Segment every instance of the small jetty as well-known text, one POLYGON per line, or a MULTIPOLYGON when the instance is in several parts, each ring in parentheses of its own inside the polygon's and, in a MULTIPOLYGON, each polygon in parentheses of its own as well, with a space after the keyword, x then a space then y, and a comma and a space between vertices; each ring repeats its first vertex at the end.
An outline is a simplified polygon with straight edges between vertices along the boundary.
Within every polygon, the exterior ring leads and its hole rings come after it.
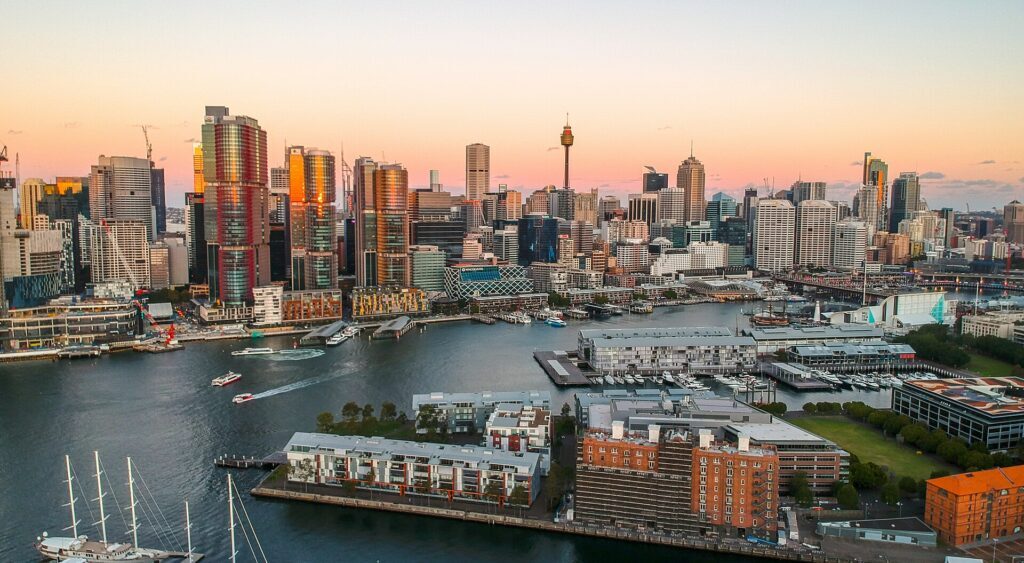
POLYGON ((372 339, 397 339, 412 329, 416 324, 407 316, 400 316, 385 323, 372 333, 372 339))
POLYGON ((484 315, 476 314, 471 317, 474 322, 476 322, 488 325, 492 325, 496 322, 494 318, 484 315))
POLYGON ((236 469, 272 469, 280 465, 288 463, 287 456, 284 452, 275 452, 262 458, 251 456, 230 456, 224 455, 219 457, 214 460, 214 465, 218 467, 236 469))
POLYGON ((564 387, 571 386, 589 386, 591 383, 584 373, 573 361, 570 353, 563 351, 536 351, 533 355, 535 359, 555 385, 564 387))
POLYGON ((97 346, 82 345, 84 346, 69 346, 62 349, 57 352, 57 357, 63 359, 75 359, 99 357, 103 351, 97 346))
POLYGON ((184 349, 183 345, 177 342, 170 343, 158 342, 156 343, 141 344, 132 348, 136 351, 150 353, 165 353, 184 349))
POLYGON ((336 322, 316 328, 307 334, 301 337, 299 341, 299 346, 310 346, 325 345, 327 339, 344 329, 349 324, 344 321, 336 321, 336 322))

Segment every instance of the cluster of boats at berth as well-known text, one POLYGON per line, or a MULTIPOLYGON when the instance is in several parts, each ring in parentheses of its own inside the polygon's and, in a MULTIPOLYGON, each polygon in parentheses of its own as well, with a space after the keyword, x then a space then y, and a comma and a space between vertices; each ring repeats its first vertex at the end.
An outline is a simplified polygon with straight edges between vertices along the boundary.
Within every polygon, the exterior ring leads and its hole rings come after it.
MULTIPOLYGON (((711 389, 708 385, 698 380, 696 375, 680 372, 674 375, 669 371, 664 371, 659 375, 644 376, 637 374, 609 374, 595 377, 591 380, 594 385, 644 385, 652 383, 658 386, 673 386, 698 392, 710 391, 711 389)), ((771 384, 752 375, 742 374, 733 376, 727 375, 716 375, 712 377, 714 381, 737 392, 769 390, 771 384)))
POLYGON ((829 384, 836 388, 857 388, 876 391, 884 389, 902 386, 904 382, 911 380, 934 379, 938 378, 935 374, 924 372, 911 372, 899 374, 894 374, 877 372, 855 373, 848 374, 842 373, 833 373, 826 370, 809 370, 809 376, 829 384))

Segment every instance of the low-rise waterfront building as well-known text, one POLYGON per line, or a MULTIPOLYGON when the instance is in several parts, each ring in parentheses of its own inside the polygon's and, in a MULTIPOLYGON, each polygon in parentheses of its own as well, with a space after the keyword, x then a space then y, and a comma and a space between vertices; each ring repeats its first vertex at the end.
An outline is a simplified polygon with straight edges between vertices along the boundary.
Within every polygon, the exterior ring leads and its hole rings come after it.
POLYGON ((339 289, 324 289, 320 290, 289 291, 282 293, 281 300, 281 317, 283 323, 310 322, 324 322, 342 319, 343 309, 343 292, 339 289))
POLYGON ((246 304, 231 306, 227 306, 222 304, 218 305, 207 303, 202 303, 198 306, 200 322, 207 325, 224 324, 251 323, 254 319, 254 307, 246 304))
POLYGON ((979 315, 965 315, 961 317, 962 323, 962 333, 975 336, 994 336, 1010 340, 1014 339, 1014 330, 1019 326, 1024 325, 1024 312, 1001 312, 999 313, 990 313, 979 315))
POLYGON ((461 499, 504 504, 519 486, 526 492, 527 505, 533 503, 540 491, 541 471, 538 454, 529 452, 514 452, 471 446, 413 442, 373 437, 351 436, 296 432, 285 448, 288 461, 288 481, 340 486, 350 481, 361 487, 390 491, 401 495, 412 494, 442 495, 450 500, 461 499), (485 493, 492 484, 500 491, 496 500, 485 493))
POLYGON ((906 293, 888 296, 876 304, 849 311, 836 312, 829 315, 829 322, 834 325, 849 324, 863 324, 895 329, 911 330, 930 324, 938 324, 953 325, 958 301, 946 299, 946 291, 930 292, 906 293))
POLYGON ((283 319, 282 314, 282 309, 283 287, 279 285, 257 287, 253 288, 254 307, 254 316, 253 323, 258 326, 265 325, 274 325, 281 324, 283 319))
POLYGON ((445 268, 445 288, 450 298, 459 299, 477 296, 505 295, 534 292, 533 282, 526 276, 526 269, 516 264, 487 264, 459 263, 445 268))
POLYGON ((902 386, 893 389, 892 410, 934 429, 939 429, 954 437, 958 437, 970 444, 981 443, 990 450, 997 451, 1011 448, 1024 441, 1024 377, 981 377, 971 378, 907 381, 902 386))
POLYGON ((429 302, 423 289, 415 288, 383 287, 360 287, 354 289, 352 293, 353 319, 357 321, 394 318, 401 315, 418 316, 429 314, 429 302))
POLYGON ((927 480, 925 498, 925 522, 936 530, 940 539, 949 544, 956 546, 990 540, 996 541, 1007 536, 1019 536, 1024 529, 1024 465, 976 471, 927 480))
POLYGON ((819 345, 807 345, 793 346, 786 351, 789 361, 812 367, 861 366, 865 369, 897 366, 916 360, 916 353, 911 346, 904 344, 890 344, 880 340, 873 342, 865 342, 857 344, 837 343, 830 343, 819 345))
POLYGON ((499 404, 487 419, 484 433, 487 446, 505 451, 518 452, 528 451, 539 454, 542 473, 547 476, 551 463, 551 447, 552 419, 550 410, 529 405, 515 404, 499 404))
POLYGON ((13 350, 25 350, 39 348, 53 348, 74 345, 90 345, 134 338, 139 329, 139 311, 130 301, 97 299, 74 302, 71 298, 59 298, 43 306, 11 309, 6 317, 0 318, 0 333, 6 333, 9 348, 13 350))
POLYGON ((817 535, 857 540, 885 542, 926 547, 937 547, 937 533, 920 519, 916 517, 861 520, 844 521, 818 522, 816 529, 817 535))
POLYGON ((733 336, 730 330, 724 327, 682 327, 678 328, 593 329, 580 331, 578 342, 579 357, 597 371, 608 372, 659 373, 666 370, 703 372, 714 371, 736 371, 752 367, 756 362, 755 340, 746 336, 733 336))
POLYGON ((589 289, 573 288, 568 289, 564 292, 563 296, 569 299, 571 305, 577 305, 585 303, 592 303, 605 300, 610 304, 626 304, 633 300, 633 290, 629 288, 606 286, 589 289))
POLYGON ((514 310, 535 310, 547 306, 549 297, 547 293, 525 293, 516 295, 505 295, 475 296, 469 299, 472 309, 481 313, 489 313, 514 310))
POLYGON ((767 327, 763 328, 755 327, 744 330, 740 333, 755 339, 758 355, 770 354, 796 346, 809 346, 839 343, 861 343, 880 340, 885 333, 881 327, 849 325, 836 325, 834 326, 802 327, 767 327))
POLYGON ((525 391, 495 392, 487 391, 474 393, 453 393, 435 392, 427 394, 415 394, 412 398, 412 405, 416 418, 425 406, 432 407, 440 423, 446 424, 450 433, 474 433, 483 431, 491 415, 500 407, 507 410, 520 406, 527 406, 551 412, 551 394, 546 391, 525 391))

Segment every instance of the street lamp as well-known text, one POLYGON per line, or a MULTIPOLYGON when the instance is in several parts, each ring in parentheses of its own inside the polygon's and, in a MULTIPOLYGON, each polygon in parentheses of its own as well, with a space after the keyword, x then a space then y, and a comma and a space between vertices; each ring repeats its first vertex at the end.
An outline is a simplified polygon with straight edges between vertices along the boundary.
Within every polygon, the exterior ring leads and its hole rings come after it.
POLYGON ((996 563, 996 547, 998 543, 998 538, 993 538, 992 560, 992 563, 996 563))

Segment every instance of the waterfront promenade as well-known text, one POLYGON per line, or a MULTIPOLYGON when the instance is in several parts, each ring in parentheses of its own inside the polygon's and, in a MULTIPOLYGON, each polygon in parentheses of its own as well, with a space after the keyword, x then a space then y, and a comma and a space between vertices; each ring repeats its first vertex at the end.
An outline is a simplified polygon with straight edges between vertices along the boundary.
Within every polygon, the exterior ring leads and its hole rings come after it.
POLYGON ((285 489, 284 480, 269 477, 250 492, 257 497, 297 501, 359 509, 401 513, 499 526, 522 528, 545 532, 615 540, 751 557, 789 561, 802 561, 818 563, 853 563, 854 559, 831 556, 801 547, 788 549, 758 546, 739 539, 719 540, 711 541, 689 536, 646 533, 609 527, 586 526, 569 522, 554 522, 549 519, 530 516, 537 510, 498 509, 492 505, 463 502, 450 503, 442 498, 429 501, 424 497, 402 496, 384 492, 377 494, 378 500, 361 497, 368 493, 361 491, 359 496, 341 496, 341 488, 322 485, 291 484, 294 490, 285 489))

